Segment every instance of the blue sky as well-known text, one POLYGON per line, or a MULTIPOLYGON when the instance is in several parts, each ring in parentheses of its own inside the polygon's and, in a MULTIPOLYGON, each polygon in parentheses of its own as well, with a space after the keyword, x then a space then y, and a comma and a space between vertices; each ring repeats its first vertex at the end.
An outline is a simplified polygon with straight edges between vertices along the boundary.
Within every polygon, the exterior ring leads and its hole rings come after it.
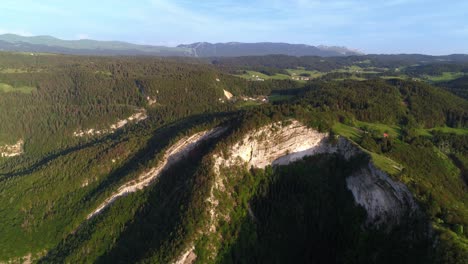
POLYGON ((435 54, 468 53, 468 1, 464 0, 314 0, 134 0, 43 0, 39 1, 27 0, 1 0, 0 33, 15 33, 25 35, 50 35, 66 39, 91 38, 101 40, 120 40, 142 44, 169 45, 202 41, 215 42, 239 41, 244 42, 259 42, 263 41, 278 42, 301 43, 313 45, 336 45, 359 49, 367 53, 418 53, 435 54))

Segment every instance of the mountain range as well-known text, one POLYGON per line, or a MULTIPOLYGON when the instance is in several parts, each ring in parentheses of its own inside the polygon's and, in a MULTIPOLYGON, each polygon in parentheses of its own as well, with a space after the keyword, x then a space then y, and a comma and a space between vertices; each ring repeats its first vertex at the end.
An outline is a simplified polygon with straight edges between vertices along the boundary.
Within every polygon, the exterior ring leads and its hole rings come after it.
POLYGON ((343 47, 315 46, 300 44, 276 43, 265 42, 257 43, 242 43, 238 42, 220 43, 213 44, 205 42, 201 42, 173 47, 145 45, 141 45, 118 41, 100 41, 87 39, 75 40, 64 40, 49 36, 23 36, 12 34, 4 34, 0 36, 0 51, 30 52, 57 53, 79 55, 122 55, 139 56, 143 55, 156 56, 174 56, 197 57, 222 57, 245 56, 257 56, 274 54, 278 54, 294 56, 315 56, 328 57, 339 56, 362 55, 360 52, 343 47))

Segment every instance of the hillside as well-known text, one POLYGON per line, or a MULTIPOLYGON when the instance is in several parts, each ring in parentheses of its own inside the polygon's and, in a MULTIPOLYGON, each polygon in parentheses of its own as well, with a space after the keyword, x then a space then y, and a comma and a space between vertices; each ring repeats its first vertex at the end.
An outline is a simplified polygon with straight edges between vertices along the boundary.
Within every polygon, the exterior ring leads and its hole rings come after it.
POLYGON ((393 79, 296 81, 277 79, 254 81, 239 77, 203 60, 173 58, 81 56, 0 53, 0 152, 9 154, 0 157, 0 262, 71 263, 272 263, 465 263, 468 258, 468 194, 467 190, 468 146, 468 101, 426 82, 393 79))
POLYGON ((443 82, 438 85, 442 87, 443 87, 455 94, 465 99, 468 99, 468 76, 464 76, 447 82, 443 82))

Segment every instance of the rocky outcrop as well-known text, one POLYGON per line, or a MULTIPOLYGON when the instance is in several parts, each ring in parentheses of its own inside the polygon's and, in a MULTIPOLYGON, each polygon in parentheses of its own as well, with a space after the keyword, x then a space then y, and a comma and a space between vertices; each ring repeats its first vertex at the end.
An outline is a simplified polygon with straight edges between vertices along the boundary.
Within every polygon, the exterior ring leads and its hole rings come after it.
POLYGON ((254 132, 248 134, 242 140, 235 144, 230 149, 230 153, 228 158, 223 158, 220 154, 214 156, 215 164, 215 172, 219 173, 220 166, 230 167, 230 166, 243 164, 249 167, 264 168, 269 165, 285 165, 305 157, 321 153, 334 153, 339 152, 347 159, 362 151, 343 138, 339 138, 333 143, 329 143, 329 138, 327 133, 321 133, 313 129, 307 127, 296 121, 292 121, 289 125, 284 125, 278 123, 263 127, 254 132))
POLYGON ((226 90, 223 90, 224 94, 224 96, 225 96, 227 100, 229 100, 233 98, 233 94, 226 90))
POLYGON ((109 197, 96 209, 88 215, 87 219, 89 219, 100 213, 117 199, 130 193, 143 189, 148 186, 156 180, 162 172, 187 155, 193 149, 203 142, 211 138, 218 136, 225 131, 225 128, 220 127, 207 131, 203 131, 190 136, 185 137, 181 139, 164 152, 165 153, 160 163, 146 172, 142 174, 136 179, 123 184, 116 192, 109 197))
POLYGON ((79 137, 90 136, 108 134, 112 133, 128 124, 129 122, 137 123, 147 118, 146 110, 141 108, 138 112, 125 119, 117 121, 117 122, 113 124, 107 129, 103 129, 99 130, 91 128, 86 130, 79 130, 74 132, 73 134, 75 137, 79 137))
POLYGON ((367 214, 367 224, 377 226, 383 226, 381 225, 391 226, 398 224, 405 218, 410 217, 419 212, 417 204, 415 202, 411 193, 403 183, 394 181, 385 173, 375 167, 374 163, 369 163, 368 166, 361 168, 346 178, 347 187, 352 193, 356 202, 366 210, 367 214))
MULTIPOLYGON (((216 233, 219 220, 229 221, 229 216, 223 214, 219 208, 220 204, 216 197, 215 193, 224 193, 228 190, 224 185, 224 170, 234 166, 240 166, 262 168, 267 166, 286 165, 305 157, 318 154, 335 153, 341 155, 346 161, 365 153, 359 146, 343 137, 332 138, 326 133, 322 133, 307 127, 297 121, 291 121, 283 123, 275 123, 258 129, 247 134, 240 140, 230 146, 227 154, 218 152, 213 155, 214 172, 215 178, 209 196, 206 200, 208 205, 209 221, 200 233, 216 233)), ((393 181, 387 174, 380 170, 370 161, 367 165, 359 168, 346 179, 347 187, 353 195, 355 202, 363 207, 367 212, 366 225, 377 227, 384 224, 390 227, 414 212, 419 210, 410 192, 404 184, 393 181)), ((182 252, 174 263, 192 263, 196 258, 193 247, 189 247, 182 252)), ((213 245, 211 249, 214 258, 216 254, 216 249, 213 245)), ((253 213, 249 212, 254 219, 253 213)))
POLYGON ((174 263, 175 264, 189 264, 194 263, 195 259, 196 261, 196 256, 194 252, 195 248, 194 246, 191 246, 189 249, 180 256, 179 257, 174 263))
POLYGON ((10 145, 6 145, 0 146, 0 157, 12 157, 21 155, 23 152, 23 148, 24 142, 21 138, 16 144, 10 145))
MULTIPOLYGON (((289 124, 285 125, 278 123, 263 127, 244 136, 245 137, 230 148, 230 153, 227 158, 220 154, 214 155, 214 170, 217 177, 221 177, 220 172, 220 167, 230 167, 236 165, 260 168, 264 168, 269 165, 285 165, 301 159, 306 156, 310 156, 322 153, 336 153, 348 160, 356 155, 365 153, 357 145, 342 137, 330 140, 328 134, 319 132, 303 125, 297 121, 293 121, 289 124)), ((393 181, 385 172, 380 170, 370 161, 369 165, 359 169, 347 178, 346 182, 348 188, 352 193, 357 204, 366 209, 368 215, 367 223, 371 225, 379 225, 386 224, 390 225, 399 223, 401 219, 414 212, 418 211, 416 203, 407 187, 402 183, 393 181)), ((214 197, 210 197, 212 207, 211 212, 213 218, 215 217, 214 213, 217 202, 214 197)), ((217 179, 214 188, 220 188, 218 183, 223 181, 217 179)))

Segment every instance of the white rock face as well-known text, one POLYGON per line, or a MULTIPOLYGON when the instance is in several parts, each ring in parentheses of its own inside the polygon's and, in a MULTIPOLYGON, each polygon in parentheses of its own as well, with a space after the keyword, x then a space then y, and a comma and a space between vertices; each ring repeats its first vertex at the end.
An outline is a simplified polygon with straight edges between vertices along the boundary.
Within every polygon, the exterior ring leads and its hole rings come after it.
POLYGON ((195 262, 197 256, 196 256, 194 252, 195 248, 194 246, 191 246, 189 249, 180 256, 178 258, 174 263, 175 264, 189 264, 194 263, 194 260, 195 262))
POLYGON ((230 158, 224 159, 220 154, 214 156, 215 162, 215 172, 219 172, 220 166, 229 167, 238 164, 245 164, 249 167, 264 168, 269 165, 285 165, 301 159, 306 156, 310 156, 321 153, 332 153, 341 152, 347 160, 359 150, 343 138, 338 139, 337 144, 328 144, 328 134, 319 132, 303 125, 297 121, 292 121, 289 125, 283 126, 279 123, 266 126, 246 135, 242 140, 231 147, 230 158))
POLYGON ((233 94, 226 90, 223 90, 224 94, 224 96, 225 96, 227 100, 229 100, 233 98, 233 94))
POLYGON ((146 110, 141 108, 138 112, 125 119, 117 121, 117 122, 113 124, 107 129, 98 130, 94 129, 89 129, 76 131, 72 134, 76 137, 92 136, 96 135, 107 134, 112 133, 128 124, 130 122, 138 123, 139 122, 146 119, 147 117, 146 110))
MULTIPOLYGON (((219 179, 220 167, 230 167, 236 165, 243 165, 249 167, 264 168, 269 165, 285 165, 301 159, 306 156, 310 156, 321 153, 338 153, 348 160, 352 157, 363 152, 360 148, 343 137, 339 137, 335 143, 330 143, 327 134, 309 128, 294 120, 291 124, 284 126, 278 123, 261 128, 246 135, 241 141, 233 145, 228 158, 223 158, 221 154, 214 155, 214 171, 219 179)), ((352 193, 356 202, 367 210, 368 215, 366 223, 375 225, 399 223, 399 219, 405 217, 408 213, 417 211, 417 205, 408 189, 404 184, 394 181, 385 173, 376 168, 371 162, 367 167, 358 170, 347 178, 347 187, 352 193)), ((215 197, 210 197, 212 218, 216 218, 214 211, 217 205, 215 197)), ((219 188, 219 184, 215 184, 214 188, 219 188)), ((217 178, 216 183, 222 181, 217 178)))
POLYGON ((21 155, 23 152, 23 148, 24 142, 21 138, 16 144, 10 145, 6 145, 0 146, 0 157, 12 157, 21 155))
POLYGON ((411 193, 403 183, 393 181, 389 176, 370 163, 367 167, 362 168, 346 178, 347 187, 353 194, 355 201, 367 210, 367 223, 379 226, 385 224, 391 225, 400 223, 402 219, 419 211, 418 207, 413 198, 411 193))
POLYGON ((166 152, 161 162, 157 166, 142 174, 136 179, 123 184, 117 191, 105 200, 98 208, 88 215, 87 220, 98 214, 117 199, 128 194, 142 189, 148 186, 156 180, 162 172, 187 155, 192 150, 205 140, 218 136, 225 131, 225 128, 216 128, 209 131, 203 131, 195 134, 189 137, 185 137, 180 140, 169 148, 166 152))

